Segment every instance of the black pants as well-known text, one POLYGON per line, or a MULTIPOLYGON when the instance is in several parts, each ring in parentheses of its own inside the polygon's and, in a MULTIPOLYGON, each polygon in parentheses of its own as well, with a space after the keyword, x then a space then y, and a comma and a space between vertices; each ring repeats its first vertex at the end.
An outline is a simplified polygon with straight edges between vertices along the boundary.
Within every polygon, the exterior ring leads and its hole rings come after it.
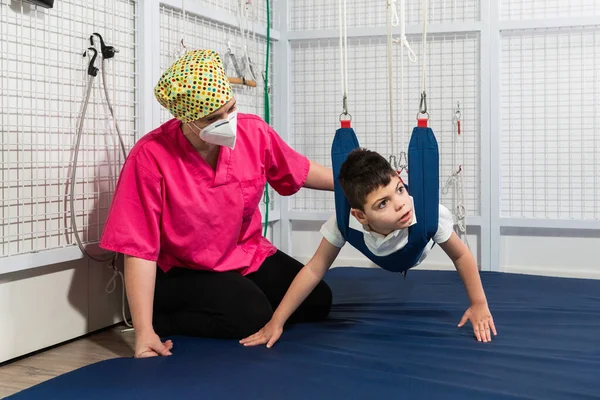
MULTIPOLYGON (((279 251, 266 259, 258 271, 244 276, 237 272, 217 272, 201 271, 175 267, 165 274, 159 267, 157 274, 154 300, 153 321, 154 329, 159 336, 184 335, 218 338, 240 339, 257 332, 269 321, 293 280, 303 265, 283 252, 279 251)), ((332 299, 331 289, 322 280, 291 317, 289 322, 314 321, 324 319, 330 311, 332 299)))

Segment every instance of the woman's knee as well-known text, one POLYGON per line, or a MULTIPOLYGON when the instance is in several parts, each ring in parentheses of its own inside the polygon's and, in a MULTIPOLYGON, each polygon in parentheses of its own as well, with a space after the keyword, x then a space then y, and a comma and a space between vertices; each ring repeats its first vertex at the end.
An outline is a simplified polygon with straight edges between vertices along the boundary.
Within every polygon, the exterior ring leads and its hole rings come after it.
POLYGON ((177 311, 167 314, 155 313, 153 317, 153 326, 156 333, 162 337, 180 334, 184 335, 225 339, 241 339, 253 334, 262 328, 272 318, 273 310, 267 300, 263 302, 250 299, 247 304, 241 304, 237 307, 215 313, 200 311, 177 311))
POLYGON ((332 306, 332 292, 329 286, 322 280, 315 288, 299 308, 290 319, 290 323, 318 321, 325 319, 330 313, 332 306))
POLYGON ((227 325, 229 329, 229 335, 231 338, 238 339, 244 338, 257 332, 269 322, 273 315, 273 310, 270 304, 265 297, 264 301, 249 301, 233 313, 230 317, 224 316, 225 319, 229 319, 227 325))
POLYGON ((331 310, 332 306, 332 292, 329 286, 322 280, 317 286, 314 291, 315 297, 315 306, 313 311, 315 320, 325 319, 328 316, 331 310))

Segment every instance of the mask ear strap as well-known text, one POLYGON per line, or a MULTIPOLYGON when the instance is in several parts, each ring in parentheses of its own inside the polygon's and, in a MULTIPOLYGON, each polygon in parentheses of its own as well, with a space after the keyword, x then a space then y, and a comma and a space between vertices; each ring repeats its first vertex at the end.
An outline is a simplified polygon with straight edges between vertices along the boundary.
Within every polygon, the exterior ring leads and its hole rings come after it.
POLYGON ((187 123, 188 126, 192 126, 194 127, 193 131, 194 130, 198 131, 198 133, 201 131, 194 123, 190 121, 191 122, 187 123))

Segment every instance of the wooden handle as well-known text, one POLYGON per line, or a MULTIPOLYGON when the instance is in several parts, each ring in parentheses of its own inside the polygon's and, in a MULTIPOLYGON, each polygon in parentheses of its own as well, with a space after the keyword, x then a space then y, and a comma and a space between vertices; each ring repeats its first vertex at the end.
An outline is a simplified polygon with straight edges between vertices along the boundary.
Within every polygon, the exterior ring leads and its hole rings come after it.
POLYGON ((241 78, 229 77, 228 78, 228 79, 231 84, 244 85, 251 87, 256 87, 257 85, 256 81, 252 80, 245 80, 241 78))

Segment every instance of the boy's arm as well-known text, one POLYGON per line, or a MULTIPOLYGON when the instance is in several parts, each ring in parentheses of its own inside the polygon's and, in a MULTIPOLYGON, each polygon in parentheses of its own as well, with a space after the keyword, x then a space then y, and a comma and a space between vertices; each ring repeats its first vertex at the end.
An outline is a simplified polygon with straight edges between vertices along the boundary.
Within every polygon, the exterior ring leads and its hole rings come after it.
POLYGON ((340 251, 340 248, 334 246, 323 238, 315 254, 307 264, 302 268, 293 281, 281 302, 275 311, 270 321, 258 332, 240 341, 240 343, 246 346, 252 346, 266 344, 269 348, 276 342, 281 335, 285 323, 289 318, 320 282, 327 271, 330 267, 340 251))
POLYGON ((490 328, 494 335, 497 334, 489 308, 475 259, 470 251, 457 235, 453 232, 448 241, 439 245, 450 258, 453 262, 460 277, 464 285, 471 304, 471 306, 465 313, 458 326, 461 327, 465 324, 467 320, 471 320, 475 335, 479 341, 491 341, 490 328))
POLYGON ((320 244, 315 254, 311 259, 301 270, 293 281, 282 301, 275 311, 272 320, 283 326, 289 318, 320 282, 327 271, 331 266, 341 249, 329 243, 326 239, 322 239, 320 244))
POLYGON ((448 241, 439 245, 453 262, 459 275, 465 286, 471 304, 483 303, 487 303, 476 262, 472 254, 468 248, 460 239, 453 231, 448 241))

